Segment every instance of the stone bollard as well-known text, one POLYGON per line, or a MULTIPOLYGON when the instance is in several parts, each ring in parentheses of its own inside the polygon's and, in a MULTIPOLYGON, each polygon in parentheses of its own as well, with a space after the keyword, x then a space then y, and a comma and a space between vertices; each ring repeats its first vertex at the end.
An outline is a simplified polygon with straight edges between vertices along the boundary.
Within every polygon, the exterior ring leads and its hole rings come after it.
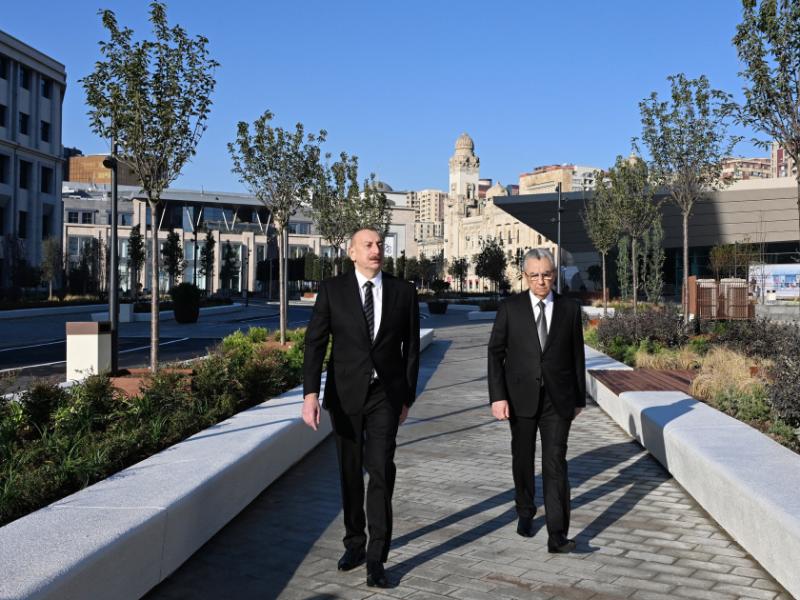
POLYGON ((111 367, 111 355, 112 347, 111 324, 108 320, 97 322, 66 322, 66 381, 74 380, 79 381, 92 374, 97 374, 109 371, 111 367))

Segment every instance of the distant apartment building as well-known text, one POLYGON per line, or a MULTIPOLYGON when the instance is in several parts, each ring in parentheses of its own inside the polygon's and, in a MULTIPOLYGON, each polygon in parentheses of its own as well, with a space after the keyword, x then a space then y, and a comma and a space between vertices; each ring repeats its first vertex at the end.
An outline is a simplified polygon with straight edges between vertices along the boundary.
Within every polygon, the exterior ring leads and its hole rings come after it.
MULTIPOLYGON (((66 161, 64 179, 65 181, 86 183, 102 185, 111 183, 111 170, 102 164, 107 155, 67 156, 66 161)), ((119 185, 134 186, 140 185, 139 178, 131 168, 123 163, 119 163, 117 176, 119 185)))
POLYGON ((62 172, 62 104, 66 86, 66 74, 64 65, 0 30, 0 240, 0 287, 11 285, 11 255, 37 266, 41 262, 42 240, 52 236, 60 236, 62 228, 61 192, 62 172))
POLYGON ((549 165, 537 167, 530 172, 521 174, 519 178, 519 184, 516 195, 523 194, 549 193, 555 191, 560 182, 562 192, 579 191, 593 189, 595 185, 594 172, 600 170, 598 167, 585 166, 569 164, 549 165))
POLYGON ((734 181, 754 179, 762 179, 772 177, 771 158, 767 157, 744 158, 730 157, 722 160, 722 169, 721 174, 724 179, 734 181))
POLYGON ((776 142, 773 142, 771 148, 771 169, 772 177, 797 177, 797 167, 794 160, 788 154, 785 149, 776 142))

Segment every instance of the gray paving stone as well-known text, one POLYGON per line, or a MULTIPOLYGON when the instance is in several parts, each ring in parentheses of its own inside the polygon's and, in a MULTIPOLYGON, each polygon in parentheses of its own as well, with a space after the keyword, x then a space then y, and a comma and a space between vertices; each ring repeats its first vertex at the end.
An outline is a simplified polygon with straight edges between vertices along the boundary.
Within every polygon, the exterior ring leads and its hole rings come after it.
MULTIPOLYGON (((235 598, 239 599, 470 600, 663 600, 683 597, 712 600, 735 598, 789 600, 788 594, 705 514, 663 468, 592 403, 573 424, 568 453, 573 502, 571 533, 579 543, 578 553, 559 557, 547 553, 543 508, 536 518, 537 533, 531 540, 516 536, 508 424, 493 421, 488 406, 485 376, 489 324, 461 324, 460 317, 445 316, 433 346, 422 355, 423 388, 408 420, 398 434, 394 540, 386 568, 392 587, 382 591, 366 587, 364 567, 345 574, 336 570, 343 532, 334 444, 329 439, 278 480, 179 569, 146 597, 151 600, 235 598)), ((537 506, 542 506, 540 471, 537 463, 537 506)))

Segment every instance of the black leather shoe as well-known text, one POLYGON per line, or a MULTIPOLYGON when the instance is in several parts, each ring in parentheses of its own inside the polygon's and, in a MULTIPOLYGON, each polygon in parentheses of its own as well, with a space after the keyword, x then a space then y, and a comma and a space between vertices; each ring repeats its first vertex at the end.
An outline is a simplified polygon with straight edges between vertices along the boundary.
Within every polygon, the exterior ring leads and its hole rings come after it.
POLYGON ((367 576, 366 580, 367 586, 371 587, 388 588, 388 580, 385 574, 385 571, 382 563, 377 561, 367 561, 367 576))
POLYGON ((362 547, 358 549, 346 549, 344 553, 338 562, 338 571, 349 571, 363 563, 365 559, 365 551, 362 547))
POLYGON ((533 525, 533 517, 519 517, 518 519, 517 532, 520 536, 529 538, 534 536, 533 525))
POLYGON ((551 553, 565 554, 574 551, 576 547, 576 543, 574 539, 568 539, 564 538, 562 542, 555 544, 548 541, 548 552, 551 553))

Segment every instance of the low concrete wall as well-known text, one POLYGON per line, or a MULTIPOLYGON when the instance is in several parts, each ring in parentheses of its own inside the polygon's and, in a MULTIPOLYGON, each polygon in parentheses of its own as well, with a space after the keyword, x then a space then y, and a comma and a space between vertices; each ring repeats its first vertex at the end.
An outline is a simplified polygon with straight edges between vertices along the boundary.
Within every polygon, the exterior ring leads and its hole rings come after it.
MULTIPOLYGON (((300 417, 303 387, 298 387, 274 399, 240 413, 102 481, 0 528, 0 597, 4 600, 137 600, 167 577, 271 484, 324 439, 332 431, 326 411, 316 433, 305 425, 300 417)), ((421 349, 433 342, 434 329, 421 330, 421 349)))
POLYGON ((0 320, 46 316, 51 316, 75 314, 83 314, 107 308, 107 304, 90 304, 84 305, 62 306, 24 309, 8 310, 0 311, 0 320))
POLYGON ((471 321, 475 321, 494 320, 496 316, 497 312, 495 311, 478 311, 474 310, 467 313, 467 318, 471 321))
POLYGON ((770 319, 775 321, 792 322, 796 322, 800 321, 800 304, 755 304, 755 311, 756 317, 770 319))
MULTIPOLYGON (((618 395, 587 373, 587 389, 595 400, 621 427, 642 444, 725 530, 795 597, 800 597, 800 572, 797 568, 800 545, 800 457, 753 428, 708 406, 681 392, 625 392, 618 395)), ((627 369, 631 368, 587 347, 587 369, 627 369)))
MULTIPOLYGON (((205 315, 227 314, 226 313, 238 312, 244 309, 244 305, 237 303, 229 305, 225 305, 206 307, 200 308, 200 319, 205 315)), ((149 322, 151 318, 151 314, 147 312, 145 313, 132 313, 132 322, 149 322)), ((167 310, 165 311, 159 311, 159 321, 174 320, 174 310, 167 310)), ((91 317, 93 321, 101 321, 108 320, 108 311, 92 313, 91 317)))

